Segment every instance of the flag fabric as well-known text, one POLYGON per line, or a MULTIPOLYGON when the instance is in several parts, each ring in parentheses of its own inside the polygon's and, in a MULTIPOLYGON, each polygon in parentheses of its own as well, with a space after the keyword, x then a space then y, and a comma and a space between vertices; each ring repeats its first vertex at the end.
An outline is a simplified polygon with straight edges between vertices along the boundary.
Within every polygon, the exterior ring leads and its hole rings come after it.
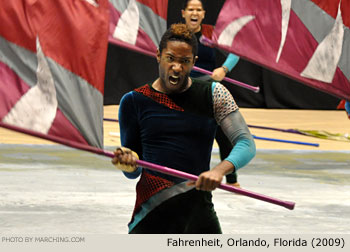
POLYGON ((310 136, 323 139, 341 141, 350 142, 350 137, 348 133, 343 134, 341 133, 332 133, 327 131, 319 130, 297 130, 300 132, 304 135, 310 136))
POLYGON ((211 39, 215 46, 238 55, 248 60, 289 77, 309 86, 350 101, 350 0, 272 0, 268 1, 252 0, 227 0, 221 10, 215 26, 215 30, 211 39))
POLYGON ((105 65, 108 42, 108 27, 109 23, 108 0, 10 0, 0 0, 0 125, 11 125, 50 136, 100 148, 103 147, 103 98, 105 65))
POLYGON ((155 56, 161 37, 167 28, 167 16, 168 0, 109 0, 110 4, 110 15, 109 38, 109 42, 120 46, 152 56, 155 56))
POLYGON ((158 67, 155 59, 156 53, 161 37, 167 28, 168 0, 109 0, 110 21, 109 30, 109 40, 106 70, 104 104, 107 105, 118 104, 124 94, 140 86, 154 81, 158 76, 158 67))

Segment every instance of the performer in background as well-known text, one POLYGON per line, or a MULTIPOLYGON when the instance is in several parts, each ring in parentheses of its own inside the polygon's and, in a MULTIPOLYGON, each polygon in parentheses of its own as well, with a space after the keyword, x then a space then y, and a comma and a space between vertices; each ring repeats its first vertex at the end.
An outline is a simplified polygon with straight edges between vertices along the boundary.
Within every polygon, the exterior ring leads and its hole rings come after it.
POLYGON ((157 60, 159 64, 159 78, 154 81, 124 95, 120 103, 119 112, 119 119, 122 148, 118 148, 112 161, 114 165, 124 171, 125 176, 132 179, 141 176, 136 187, 136 203, 129 226, 129 233, 221 233, 221 227, 213 205, 211 192, 218 187, 224 176, 233 172, 244 166, 254 157, 256 152, 254 140, 232 96, 222 84, 215 82, 206 82, 190 78, 190 73, 197 58, 197 39, 185 24, 173 24, 162 37, 157 54, 157 60), (210 163, 211 153, 216 129, 219 124, 234 147, 226 158, 210 170, 210 163), (138 157, 146 161, 189 173, 199 176, 197 181, 191 182, 158 172, 136 167, 136 161, 138 157))
MULTIPOLYGON (((190 76, 198 79, 210 81, 214 80, 219 82, 223 80, 227 73, 232 70, 239 60, 239 57, 230 53, 221 67, 216 68, 216 49, 200 43, 199 40, 202 35, 208 38, 211 38, 214 27, 211 25, 201 24, 205 16, 205 9, 202 0, 185 0, 182 9, 182 15, 189 30, 191 30, 196 36, 198 43, 198 58, 195 64, 198 67, 213 72, 211 76, 205 75, 192 69, 190 76)), ((227 138, 220 127, 218 127, 215 139, 219 145, 220 157, 222 161, 228 156, 232 148, 231 142, 227 138)), ((237 173, 235 172, 226 175, 226 182, 231 185, 239 187, 240 186, 237 180, 237 173)))

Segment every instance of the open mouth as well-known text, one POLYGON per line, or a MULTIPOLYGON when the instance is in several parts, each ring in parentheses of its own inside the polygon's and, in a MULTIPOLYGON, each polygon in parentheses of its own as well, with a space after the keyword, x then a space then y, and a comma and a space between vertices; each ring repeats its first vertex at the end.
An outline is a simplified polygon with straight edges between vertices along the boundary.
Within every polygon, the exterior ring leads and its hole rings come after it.
POLYGON ((169 76, 169 83, 173 85, 177 85, 179 83, 180 79, 180 78, 181 77, 177 76, 171 75, 173 76, 169 76))
POLYGON ((196 24, 198 22, 198 18, 192 18, 190 19, 191 23, 196 24))

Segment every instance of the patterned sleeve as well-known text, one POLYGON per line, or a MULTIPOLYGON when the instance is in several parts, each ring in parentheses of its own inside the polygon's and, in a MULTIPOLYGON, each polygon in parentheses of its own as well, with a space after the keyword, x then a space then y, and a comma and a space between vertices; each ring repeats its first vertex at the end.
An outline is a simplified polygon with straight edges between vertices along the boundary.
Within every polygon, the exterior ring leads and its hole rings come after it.
POLYGON ((229 91, 221 84, 217 82, 213 82, 213 100, 214 116, 218 124, 220 125, 221 121, 229 114, 239 109, 233 97, 229 91))
POLYGON ((246 124, 244 119, 240 113, 238 107, 229 91, 220 83, 213 83, 212 89, 213 95, 214 116, 217 122, 221 127, 223 131, 230 141, 233 147, 230 153, 225 160, 231 162, 236 170, 237 170, 249 163, 251 159, 255 156, 256 152, 255 144, 252 136, 246 124))

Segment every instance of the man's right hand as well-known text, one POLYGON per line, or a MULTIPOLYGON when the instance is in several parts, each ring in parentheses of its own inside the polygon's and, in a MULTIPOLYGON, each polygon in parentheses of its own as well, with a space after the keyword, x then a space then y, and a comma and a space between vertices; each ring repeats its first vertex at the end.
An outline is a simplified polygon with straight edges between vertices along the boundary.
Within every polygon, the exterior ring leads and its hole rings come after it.
POLYGON ((113 156, 112 162, 117 168, 123 171, 130 173, 134 172, 137 168, 137 166, 136 162, 139 158, 137 154, 131 150, 125 147, 118 147, 114 153, 114 158, 113 156))

